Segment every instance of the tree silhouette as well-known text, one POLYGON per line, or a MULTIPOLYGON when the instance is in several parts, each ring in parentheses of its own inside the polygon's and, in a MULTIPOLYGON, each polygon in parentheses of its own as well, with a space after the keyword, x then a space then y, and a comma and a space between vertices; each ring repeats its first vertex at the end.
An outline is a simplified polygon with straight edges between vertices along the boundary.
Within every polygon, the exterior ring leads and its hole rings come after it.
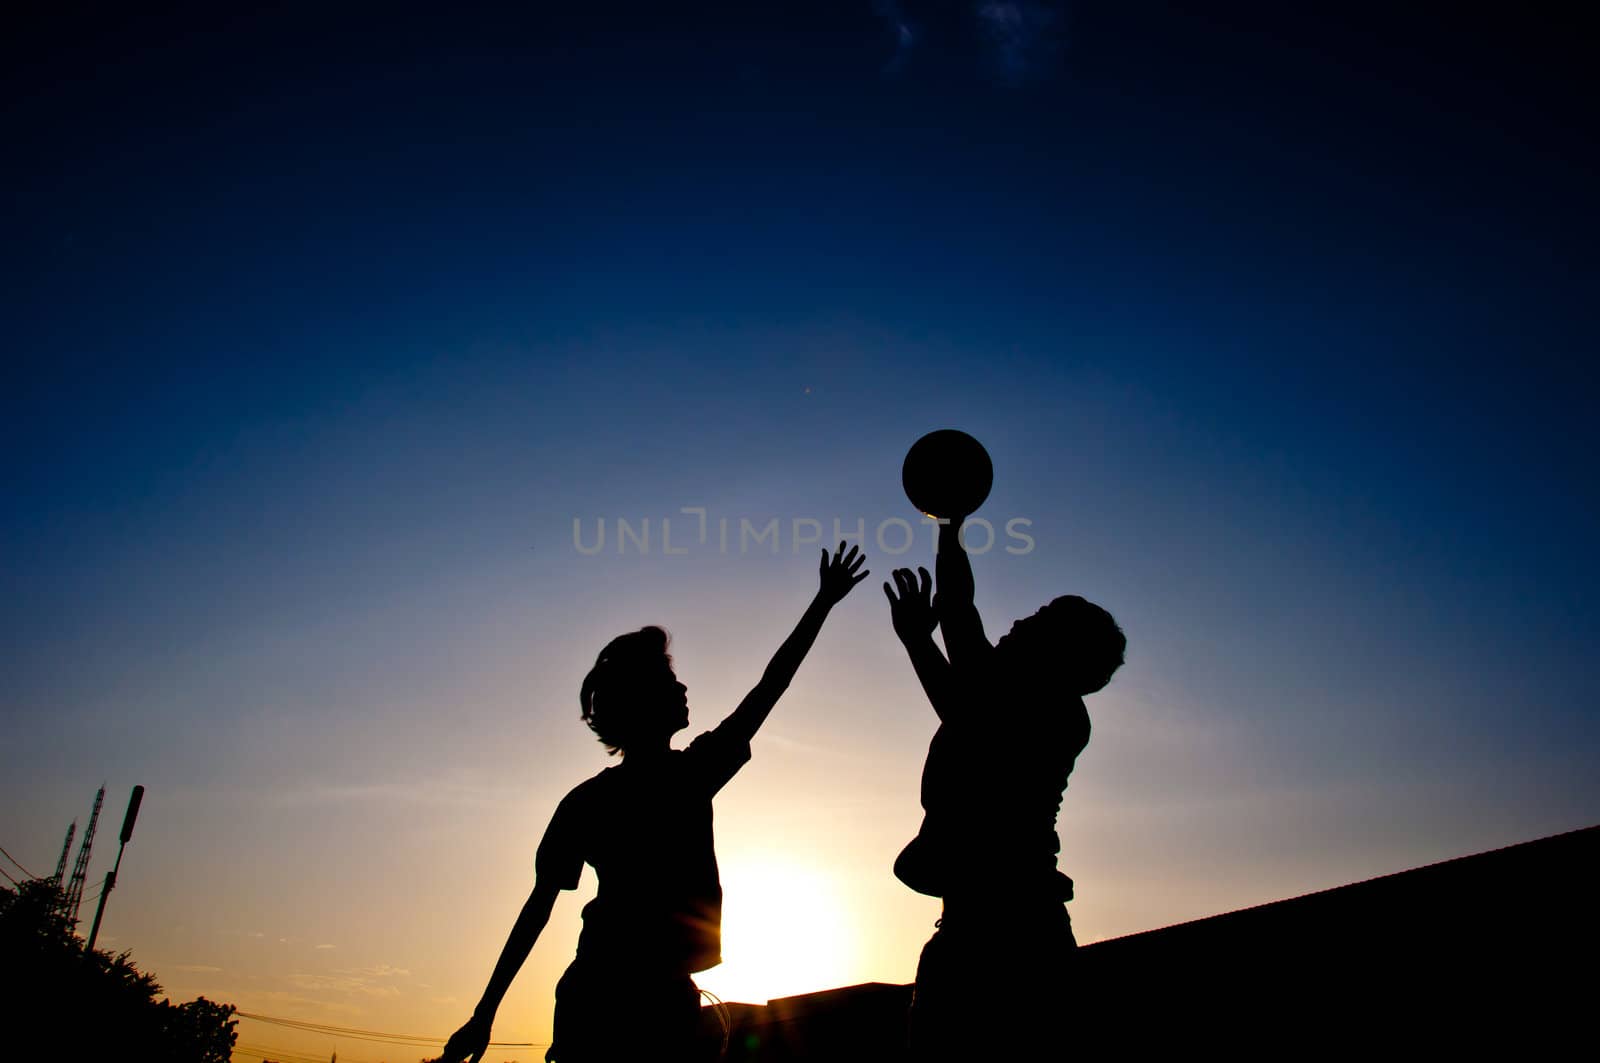
POLYGON ((237 1036, 233 1006, 200 998, 182 1005, 156 999, 163 991, 152 975, 139 971, 126 951, 116 956, 102 950, 86 950, 71 921, 62 913, 62 891, 49 880, 29 880, 16 889, 0 888, 0 995, 0 1014, 8 1028, 76 1044, 86 1035, 115 1046, 124 1058, 169 1060, 178 1063, 228 1063, 237 1036))

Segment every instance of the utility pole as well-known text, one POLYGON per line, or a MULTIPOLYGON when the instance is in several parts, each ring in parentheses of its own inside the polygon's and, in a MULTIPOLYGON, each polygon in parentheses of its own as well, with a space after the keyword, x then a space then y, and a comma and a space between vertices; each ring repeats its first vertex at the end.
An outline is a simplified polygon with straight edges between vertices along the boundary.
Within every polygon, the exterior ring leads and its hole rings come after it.
POLYGON ((98 902, 90 934, 84 950, 92 952, 109 895, 116 884, 117 875, 124 848, 132 836, 135 823, 144 792, 143 785, 136 785, 132 791, 124 822, 121 829, 118 855, 113 869, 107 874, 98 902))
POLYGON ((63 898, 63 911, 75 929, 78 920, 78 914, 98 818, 104 800, 105 788, 103 785, 98 791, 74 867, 63 898))
POLYGON ((75 834, 77 824, 75 819, 69 826, 60 857, 51 881, 59 889, 62 884, 73 838, 75 834))

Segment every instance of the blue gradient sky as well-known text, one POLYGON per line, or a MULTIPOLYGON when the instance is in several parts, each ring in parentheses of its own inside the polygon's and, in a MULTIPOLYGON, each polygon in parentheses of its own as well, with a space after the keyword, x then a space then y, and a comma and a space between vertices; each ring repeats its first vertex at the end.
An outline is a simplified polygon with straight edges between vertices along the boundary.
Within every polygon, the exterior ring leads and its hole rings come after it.
MULTIPOLYGON (((987 443, 998 468, 986 517, 1030 519, 1034 550, 976 559, 980 606, 993 633, 1061 592, 1101 601, 1129 633, 1128 666, 1090 705, 1096 734, 1071 781, 1060 823, 1080 940, 1093 940, 1579 826, 1600 820, 1591 653, 1597 630, 1593 143, 1580 46, 1552 16, 1323 16, 1250 5, 1204 19, 1151 5, 1014 5, 1020 24, 906 3, 687 5, 668 14, 602 4, 589 15, 191 17, 27 26, 7 58, 4 444, 0 584, 0 843, 40 871, 103 780, 114 821, 134 782, 150 789, 106 930, 175 992, 352 1025, 449 1031, 472 1005, 531 877, 531 854, 556 799, 607 761, 576 717, 577 682, 607 637, 647 622, 670 629, 697 726, 711 726, 754 680, 813 590, 815 555, 790 549, 790 520, 915 518, 898 489, 899 458, 923 431, 959 425, 987 443), (674 518, 686 506, 784 527, 780 552, 580 555, 571 522, 674 518)), ((894 883, 888 867, 917 822, 916 781, 933 721, 893 638, 875 577, 840 608, 717 813, 730 919, 725 994, 747 999, 873 978, 907 981, 935 910, 894 883), (737 907, 740 882, 807 881, 780 921, 850 931, 789 981, 735 955, 778 912, 737 907)), ((571 955, 579 904, 563 903, 496 1029, 544 1040, 551 984, 571 955)), ((899 560, 868 541, 873 573, 931 558, 926 534, 899 560)))

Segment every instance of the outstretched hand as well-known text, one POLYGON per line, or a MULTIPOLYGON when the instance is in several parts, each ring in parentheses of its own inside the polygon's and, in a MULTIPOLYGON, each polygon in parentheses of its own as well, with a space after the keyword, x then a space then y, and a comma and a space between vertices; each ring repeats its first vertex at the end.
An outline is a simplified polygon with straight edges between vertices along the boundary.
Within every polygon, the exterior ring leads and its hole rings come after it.
POLYGON ((894 570, 892 577, 899 592, 898 599, 887 581, 882 586, 890 604, 892 624, 896 633, 904 643, 930 635, 938 623, 932 600, 932 578, 925 568, 919 567, 915 575, 908 569, 894 570))
POLYGON ((449 1038, 439 1058, 439 1063, 462 1063, 470 1057, 471 1063, 478 1063, 486 1051, 490 1038, 491 1023, 483 1020, 475 1015, 449 1038))
POLYGON ((860 568, 866 558, 854 545, 845 553, 845 544, 842 540, 831 559, 825 549, 821 552, 819 596, 831 605, 843 600, 854 586, 869 575, 871 571, 860 568))

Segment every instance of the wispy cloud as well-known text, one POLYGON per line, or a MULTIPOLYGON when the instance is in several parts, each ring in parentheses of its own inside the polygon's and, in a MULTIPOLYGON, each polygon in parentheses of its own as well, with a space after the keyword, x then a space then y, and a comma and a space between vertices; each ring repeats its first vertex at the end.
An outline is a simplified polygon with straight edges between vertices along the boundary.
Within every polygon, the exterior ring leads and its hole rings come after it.
POLYGON ((197 964, 181 964, 172 966, 168 969, 175 971, 189 973, 219 973, 223 971, 222 967, 209 965, 197 964))
POLYGON ((969 34, 975 26, 984 61, 1003 84, 1014 87, 1043 78, 1053 72, 1064 46, 1068 9, 1068 0, 971 0, 964 15, 951 20, 943 5, 930 0, 871 0, 871 12, 888 31, 893 47, 883 73, 895 76, 907 67, 926 30, 936 35, 944 33, 969 34))
POLYGON ((895 74, 905 67, 916 41, 916 30, 904 14, 897 0, 872 0, 872 11, 884 22, 893 35, 894 51, 884 67, 884 74, 895 74))
POLYGON ((763 741, 772 746, 781 748, 791 752, 814 757, 838 757, 846 755, 845 751, 789 736, 775 730, 774 732, 763 735, 763 741))
POLYGON ((282 1009, 314 1009, 329 1013, 356 1016, 364 1013, 362 1009, 348 1002, 308 997, 295 993, 278 990, 245 989, 236 994, 236 1003, 245 1010, 256 1010, 267 1012, 278 1010, 279 1014, 291 1013, 282 1009))
POLYGON ((288 980, 295 988, 315 992, 332 992, 377 997, 392 997, 400 995, 400 990, 392 985, 374 984, 370 979, 348 974, 322 974, 296 973, 289 976, 288 980))
POLYGON ((522 791, 514 785, 446 780, 419 780, 406 782, 379 781, 338 784, 314 783, 273 792, 270 799, 280 807, 299 808, 313 806, 371 804, 473 808, 498 807, 517 797, 522 791))
POLYGON ((981 33, 998 74, 1005 83, 1016 86, 1045 75, 1053 69, 1062 49, 1066 19, 1066 4, 1050 0, 978 0, 975 9, 981 33))
POLYGON ((405 977, 410 975, 410 969, 399 968, 386 964, 377 964, 359 968, 341 969, 338 973, 365 978, 405 977))

